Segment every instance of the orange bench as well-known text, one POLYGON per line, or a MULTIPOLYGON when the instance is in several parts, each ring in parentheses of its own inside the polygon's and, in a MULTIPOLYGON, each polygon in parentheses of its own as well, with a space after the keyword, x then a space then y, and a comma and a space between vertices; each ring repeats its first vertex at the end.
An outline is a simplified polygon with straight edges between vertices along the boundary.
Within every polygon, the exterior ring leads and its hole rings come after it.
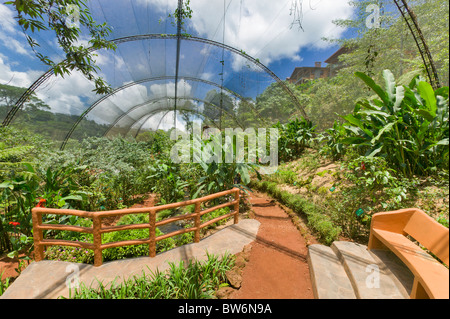
POLYGON ((448 266, 449 262, 449 229, 436 221, 421 210, 412 208, 374 214, 372 218, 368 250, 377 249, 390 250, 398 256, 411 271, 414 275, 414 281, 410 298, 415 299, 423 299, 427 298, 436 299, 449 299, 449 270, 424 250, 406 237, 408 235, 418 242, 432 253, 448 266))

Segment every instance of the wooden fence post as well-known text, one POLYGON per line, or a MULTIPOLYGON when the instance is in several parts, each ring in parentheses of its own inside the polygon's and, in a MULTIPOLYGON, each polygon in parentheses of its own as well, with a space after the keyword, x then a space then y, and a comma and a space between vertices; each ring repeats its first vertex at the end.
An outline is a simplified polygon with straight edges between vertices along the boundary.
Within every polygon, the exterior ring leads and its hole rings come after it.
POLYGON ((239 199, 240 191, 237 187, 235 190, 235 199, 236 203, 234 205, 234 211, 235 209, 234 218, 234 224, 237 224, 239 221, 239 199))
POLYGON ((99 216, 94 215, 93 218, 93 230, 94 260, 94 266, 97 267, 102 265, 102 251, 101 247, 102 241, 100 230, 101 230, 101 220, 99 216))
POLYGON ((197 202, 195 205, 195 218, 194 220, 196 229, 194 235, 194 241, 195 243, 199 243, 200 239, 200 234, 201 216, 200 217, 201 209, 201 202, 197 202))
POLYGON ((155 210, 151 210, 149 213, 149 257, 155 257, 156 255, 156 214, 155 210))
POLYGON ((35 257, 35 261, 40 261, 44 259, 44 247, 41 243, 43 240, 43 231, 38 227, 42 225, 42 214, 34 211, 32 210, 33 235, 33 236, 35 248, 34 249, 35 257))

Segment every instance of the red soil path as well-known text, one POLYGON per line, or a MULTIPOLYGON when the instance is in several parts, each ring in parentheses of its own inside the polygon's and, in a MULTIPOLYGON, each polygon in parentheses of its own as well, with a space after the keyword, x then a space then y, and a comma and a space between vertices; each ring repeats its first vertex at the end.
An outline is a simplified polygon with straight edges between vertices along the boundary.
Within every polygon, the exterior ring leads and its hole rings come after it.
POLYGON ((307 252, 306 242, 297 228, 292 222, 288 214, 273 201, 261 193, 252 193, 250 199, 256 219, 261 223, 256 240, 252 243, 249 260, 243 270, 241 288, 228 297, 232 299, 314 299, 308 265, 306 260, 307 252))

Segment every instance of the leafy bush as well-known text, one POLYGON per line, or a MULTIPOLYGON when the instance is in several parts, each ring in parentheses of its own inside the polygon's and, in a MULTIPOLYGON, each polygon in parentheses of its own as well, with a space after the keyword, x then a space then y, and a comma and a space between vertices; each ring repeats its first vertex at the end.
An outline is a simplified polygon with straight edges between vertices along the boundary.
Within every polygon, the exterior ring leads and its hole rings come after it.
POLYGON ((408 86, 397 86, 393 76, 389 70, 384 70, 383 75, 386 84, 384 89, 375 83, 370 77, 360 72, 355 73, 380 97, 371 100, 363 99, 356 103, 353 113, 342 117, 346 122, 344 127, 350 135, 342 140, 344 144, 358 146, 361 155, 384 157, 389 165, 404 176, 411 177, 416 174, 421 175, 435 175, 438 169, 447 169, 449 152, 449 114, 448 87, 443 87, 434 91, 431 86, 420 77, 415 77, 408 86))
MULTIPOLYGON (((204 223, 217 217, 225 215, 231 212, 229 207, 219 209, 215 210, 214 211, 202 216, 201 219, 201 223, 204 223)), ((208 226, 203 228, 202 231, 204 233, 209 229, 211 229, 224 224, 226 223, 227 219, 223 219, 219 221, 208 226)))
POLYGON ((296 172, 291 170, 286 170, 278 169, 272 178, 270 179, 278 181, 280 183, 284 183, 293 185, 294 183, 298 182, 298 177, 296 172))
POLYGON ((326 129, 324 133, 320 133, 317 139, 321 148, 320 149, 320 154, 331 157, 334 160, 339 160, 346 152, 346 147, 344 147, 343 140, 347 136, 347 132, 343 125, 334 120, 332 128, 326 129))
POLYGON ((232 268, 234 264, 234 256, 226 254, 221 258, 208 254, 206 262, 200 262, 196 260, 191 260, 185 265, 182 260, 178 265, 169 261, 169 268, 166 272, 152 271, 150 275, 144 272, 141 276, 136 276, 123 282, 118 284, 114 282, 105 284, 100 281, 98 287, 94 288, 86 287, 82 282, 78 289, 72 289, 68 298, 77 299, 209 299, 214 298, 215 291, 221 285, 226 283, 226 272, 232 268))
MULTIPOLYGON (((200 159, 195 155, 194 161, 198 166, 200 176, 196 185, 197 189, 191 197, 195 198, 231 189, 235 187, 248 190, 246 186, 250 181, 250 172, 254 172, 260 179, 259 169, 259 165, 249 161, 245 162, 240 162, 236 160, 237 154, 237 137, 233 136, 231 143, 223 143, 223 140, 213 134, 208 141, 196 138, 194 145, 194 154, 199 154, 206 153, 209 149, 213 155, 216 147, 219 147, 222 158, 218 159, 212 158, 205 159, 202 155, 200 159), (233 154, 233 161, 229 164, 225 154, 233 154)), ((245 147, 244 154, 247 153, 248 147, 245 147)))
POLYGON ((57 246, 51 246, 46 249, 45 254, 45 259, 52 260, 72 262, 91 264, 93 264, 94 260, 94 255, 92 250, 84 249, 80 248, 57 246))
POLYGON ((315 136, 315 130, 316 126, 313 126, 312 122, 309 121, 303 118, 300 119, 296 118, 285 124, 282 124, 279 122, 272 127, 278 128, 279 132, 278 149, 279 147, 279 159, 282 161, 287 161, 298 158, 306 147, 310 146, 315 136))
POLYGON ((0 296, 3 295, 7 288, 10 286, 11 282, 11 281, 10 277, 5 278, 4 280, 2 279, 4 271, 3 270, 0 274, 0 296))

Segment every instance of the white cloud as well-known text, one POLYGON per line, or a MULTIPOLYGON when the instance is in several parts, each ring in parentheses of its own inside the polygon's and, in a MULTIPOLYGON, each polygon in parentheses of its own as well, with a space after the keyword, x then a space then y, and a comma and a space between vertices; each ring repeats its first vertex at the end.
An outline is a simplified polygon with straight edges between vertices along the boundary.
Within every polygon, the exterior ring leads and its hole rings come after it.
MULTIPOLYGON (((323 37, 340 37, 344 31, 342 28, 336 28, 332 21, 340 18, 349 18, 353 12, 347 0, 303 0, 303 31, 299 31, 297 27, 289 28, 294 18, 290 14, 290 5, 293 0, 224 0, 228 9, 226 16, 225 43, 247 53, 268 66, 272 62, 286 57, 298 62, 303 59, 299 52, 304 48, 321 49, 329 45, 319 39, 323 37)), ((78 114, 98 98, 92 93, 93 85, 81 74, 75 72, 63 79, 52 79, 38 89, 37 94, 52 107, 52 111, 67 113, 78 114)), ((187 24, 201 37, 222 42, 223 10, 223 0, 194 0, 189 3, 193 11, 192 20, 187 24)), ((138 78, 143 78, 148 72, 148 65, 131 54, 124 59, 119 53, 97 51, 96 61, 104 70, 101 74, 109 75, 116 71, 117 76, 130 74, 138 78), (116 69, 108 69, 115 61, 116 69)), ((7 6, 0 4, 0 45, 24 56, 33 55, 14 18, 15 13, 7 6)), ((175 82, 168 82, 163 84, 155 84, 148 86, 136 85, 115 95, 112 100, 117 106, 126 108, 130 105, 135 105, 147 99, 162 96, 174 96, 175 82)), ((43 73, 39 71, 18 72, 14 70, 14 57, 5 57, 6 52, 0 50, 0 82, 27 88, 43 73)), ((157 15, 164 15, 175 10, 178 0, 136 0, 135 4, 142 5, 153 4, 157 11, 157 15)), ((181 80, 178 87, 178 96, 190 96, 193 89, 189 83, 181 80)), ((235 71, 245 65, 247 60, 237 55, 231 63, 235 71)), ((203 70, 201 78, 211 80, 215 74, 210 70, 203 70)), ((56 43, 46 42, 47 46, 53 50, 48 52, 58 54, 56 43)), ((199 54, 205 55, 210 52, 206 44, 199 54)), ((80 41, 85 44, 86 38, 80 41)))
MULTIPOLYGON (((336 28, 332 21, 336 19, 351 17, 353 10, 346 0, 308 0, 302 1, 303 9, 302 24, 304 32, 299 30, 297 26, 290 27, 294 19, 290 9, 291 0, 284 1, 264 0, 254 0, 238 1, 226 0, 225 4, 228 9, 226 13, 225 32, 225 43, 243 51, 267 65, 276 60, 283 58, 292 58, 297 62, 300 58, 297 53, 303 48, 311 48, 322 49, 330 45, 320 40, 324 36, 339 38, 345 30, 341 28, 336 28)), ((202 37, 221 42, 223 33, 223 0, 196 0, 189 3, 194 13, 190 22, 195 31, 202 37)), ((155 5, 162 11, 168 8, 176 8, 177 0, 138 0, 138 3, 145 4, 151 3, 155 5)), ((243 65, 235 61, 233 65, 236 68, 243 65)), ((201 54, 207 53, 203 50, 201 54)))
POLYGON ((299 62, 303 61, 303 58, 301 56, 297 55, 296 55, 291 59, 294 61, 299 62))
MULTIPOLYGON (((174 97, 175 95, 175 82, 166 82, 168 83, 160 84, 154 84, 150 86, 150 90, 154 97, 163 97, 161 96, 174 97)), ((184 80, 180 80, 178 83, 177 95, 180 97, 184 97, 192 95, 191 94, 192 86, 184 80)))
POLYGON ((12 10, 4 4, 0 4, 0 17, 1 25, 2 29, 6 32, 12 33, 16 32, 15 26, 17 25, 16 21, 14 18, 14 14, 12 10))
POLYGON ((26 88, 30 86, 38 77, 42 75, 42 72, 29 70, 30 71, 24 72, 14 71, 11 67, 13 63, 8 63, 8 59, 0 53, 0 83, 15 86, 26 88))
POLYGON ((14 12, 8 7, 3 4, 0 4, 0 19, 1 23, 0 36, 0 42, 7 48, 19 54, 24 55, 31 57, 34 56, 31 51, 29 47, 24 34, 17 28, 18 24, 14 18, 14 12))
MULTIPOLYGON (((142 127, 142 129, 149 129, 156 130, 156 128, 163 130, 168 130, 174 127, 174 111, 163 111, 158 113, 157 113, 149 118, 147 120, 142 127)), ((176 120, 177 129, 185 131, 185 123, 178 114, 176 120)))
POLYGON ((58 77, 53 76, 36 89, 35 93, 38 97, 51 107, 52 112, 71 114, 81 114, 87 107, 84 101, 85 100, 93 101, 96 97, 94 92, 92 92, 94 84, 83 76, 80 72, 73 71, 70 76, 58 77))

